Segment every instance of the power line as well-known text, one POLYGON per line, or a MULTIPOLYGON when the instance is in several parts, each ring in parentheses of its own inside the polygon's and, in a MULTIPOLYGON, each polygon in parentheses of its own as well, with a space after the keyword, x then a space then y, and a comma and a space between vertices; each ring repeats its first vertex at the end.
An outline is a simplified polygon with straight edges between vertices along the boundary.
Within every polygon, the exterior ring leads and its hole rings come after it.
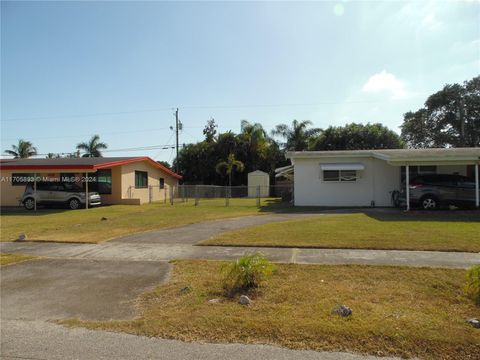
MULTIPOLYGON (((175 144, 167 144, 163 145, 157 145, 138 147, 125 148, 117 149, 109 149, 101 151, 104 153, 113 152, 120 152, 141 151, 145 151, 163 149, 161 150, 170 149, 175 149, 175 144)), ((73 154, 76 152, 62 152, 58 153, 53 153, 51 154, 66 155, 73 154)), ((36 154, 36 156, 46 156, 50 154, 48 153, 39 153, 41 154, 36 154)), ((5 155, 9 155, 7 154, 2 154, 5 155)))
MULTIPOLYGON (((166 128, 160 128, 144 130, 132 131, 107 132, 103 133, 102 132, 98 133, 101 136, 108 135, 131 134, 138 133, 142 133, 158 131, 169 130, 170 128, 168 127, 166 128)), ((30 140, 39 140, 52 139, 71 138, 75 138, 91 136, 93 134, 85 134, 83 135, 73 135, 63 136, 41 137, 37 137, 31 138, 27 136, 22 137, 30 140)), ((3 141, 12 140, 18 140, 18 138, 2 138, 1 140, 3 141)), ((201 126, 197 126, 195 127, 188 127, 191 128, 201 128, 201 126)))
POLYGON ((64 115, 41 116, 39 117, 23 117, 4 119, 0 122, 20 121, 39 120, 54 119, 77 118, 89 117, 104 116, 121 115, 130 114, 145 113, 154 112, 171 111, 174 107, 168 107, 170 108, 165 108, 145 110, 127 111, 114 112, 92 113, 86 114, 64 115))
MULTIPOLYGON (((309 103, 292 103, 270 104, 255 104, 233 105, 203 105, 181 106, 177 107, 180 109, 224 109, 247 108, 261 108, 284 107, 298 107, 305 106, 305 107, 340 104, 346 104, 385 103, 390 101, 382 100, 352 100, 350 101, 328 101, 309 103)), ((72 115, 60 115, 36 117, 20 117, 16 118, 2 119, 0 122, 22 121, 56 119, 79 118, 86 117, 107 116, 118 115, 144 113, 153 112, 171 111, 175 109, 174 107, 167 107, 163 108, 146 110, 128 111, 82 114, 72 115)), ((395 101, 409 100, 407 99, 399 99, 395 101)))

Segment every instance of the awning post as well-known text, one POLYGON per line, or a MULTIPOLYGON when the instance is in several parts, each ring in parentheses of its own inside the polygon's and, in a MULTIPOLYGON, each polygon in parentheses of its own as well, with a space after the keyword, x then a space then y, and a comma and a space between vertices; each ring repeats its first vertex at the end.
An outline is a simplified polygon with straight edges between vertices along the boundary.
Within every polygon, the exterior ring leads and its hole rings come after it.
POLYGON ((86 198, 85 203, 86 209, 88 209, 89 198, 88 193, 88 173, 85 173, 85 186, 86 184, 85 189, 86 189, 85 192, 86 192, 85 197, 86 198))
POLYGON ((407 163, 406 168, 406 203, 407 209, 405 210, 409 211, 410 209, 410 189, 409 184, 410 180, 409 173, 409 166, 407 163))
POLYGON ((34 211, 37 211, 37 183, 36 178, 37 180, 37 175, 38 174, 34 173, 34 211))
POLYGON ((480 194, 480 188, 479 181, 480 183, 479 174, 479 165, 477 162, 475 165, 475 186, 476 192, 475 190, 476 196, 476 208, 479 208, 480 206, 480 198, 479 200, 480 194))

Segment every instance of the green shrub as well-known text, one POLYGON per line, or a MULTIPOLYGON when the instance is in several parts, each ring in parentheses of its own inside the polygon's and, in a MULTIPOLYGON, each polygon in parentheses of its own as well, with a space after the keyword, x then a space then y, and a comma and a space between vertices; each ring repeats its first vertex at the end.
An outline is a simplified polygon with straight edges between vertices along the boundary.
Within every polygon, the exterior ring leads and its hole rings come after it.
POLYGON ((252 254, 247 254, 242 256, 234 262, 227 265, 224 269, 226 272, 226 276, 224 282, 224 287, 228 294, 232 295, 240 291, 247 291, 251 289, 256 288, 272 274, 274 268, 270 261, 268 261, 264 255, 260 253, 256 253, 252 254))
POLYGON ((467 282, 465 286, 465 291, 475 302, 477 306, 480 306, 480 265, 475 265, 467 270, 467 282))

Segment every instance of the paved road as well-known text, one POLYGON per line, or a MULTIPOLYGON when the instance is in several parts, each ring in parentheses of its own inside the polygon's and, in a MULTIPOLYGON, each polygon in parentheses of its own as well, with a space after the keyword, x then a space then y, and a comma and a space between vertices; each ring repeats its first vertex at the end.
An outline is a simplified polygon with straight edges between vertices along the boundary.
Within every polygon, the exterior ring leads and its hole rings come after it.
MULTIPOLYGON (((346 353, 332 352, 296 351, 277 347, 261 345, 184 343, 179 341, 144 337, 118 333, 93 331, 79 328, 70 329, 49 323, 37 321, 8 321, 2 321, 1 332, 1 343, 2 359, 41 359, 58 360, 77 359, 88 360, 135 359, 202 360, 223 360, 227 359, 244 360, 258 359, 293 360, 373 360, 378 358, 371 356, 364 356, 346 353)), ((380 358, 386 360, 393 358, 380 358)))

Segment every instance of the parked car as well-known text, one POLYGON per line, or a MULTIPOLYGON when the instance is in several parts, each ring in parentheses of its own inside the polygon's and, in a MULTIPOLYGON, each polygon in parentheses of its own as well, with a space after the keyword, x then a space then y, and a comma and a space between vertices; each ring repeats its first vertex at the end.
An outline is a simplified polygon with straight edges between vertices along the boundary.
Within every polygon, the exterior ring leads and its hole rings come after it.
MULTIPOLYGON (((38 205, 66 205, 73 210, 85 206, 86 202, 86 195, 84 190, 80 187, 72 183, 50 182, 38 182, 36 185, 36 195, 34 191, 34 184, 29 182, 26 186, 25 191, 21 199, 22 203, 27 210, 33 210, 35 206, 35 198, 38 205)), ((96 192, 89 192, 88 197, 88 206, 102 205, 100 195, 96 192)))
MULTIPOLYGON (((410 193, 410 204, 413 206, 419 206, 424 209, 429 210, 436 209, 444 205, 452 205, 460 207, 468 207, 475 206, 475 181, 462 175, 438 174, 428 174, 419 176, 411 180, 409 185, 410 193)), ((406 204, 406 187, 403 183, 400 193, 399 199, 401 204, 406 204)))

